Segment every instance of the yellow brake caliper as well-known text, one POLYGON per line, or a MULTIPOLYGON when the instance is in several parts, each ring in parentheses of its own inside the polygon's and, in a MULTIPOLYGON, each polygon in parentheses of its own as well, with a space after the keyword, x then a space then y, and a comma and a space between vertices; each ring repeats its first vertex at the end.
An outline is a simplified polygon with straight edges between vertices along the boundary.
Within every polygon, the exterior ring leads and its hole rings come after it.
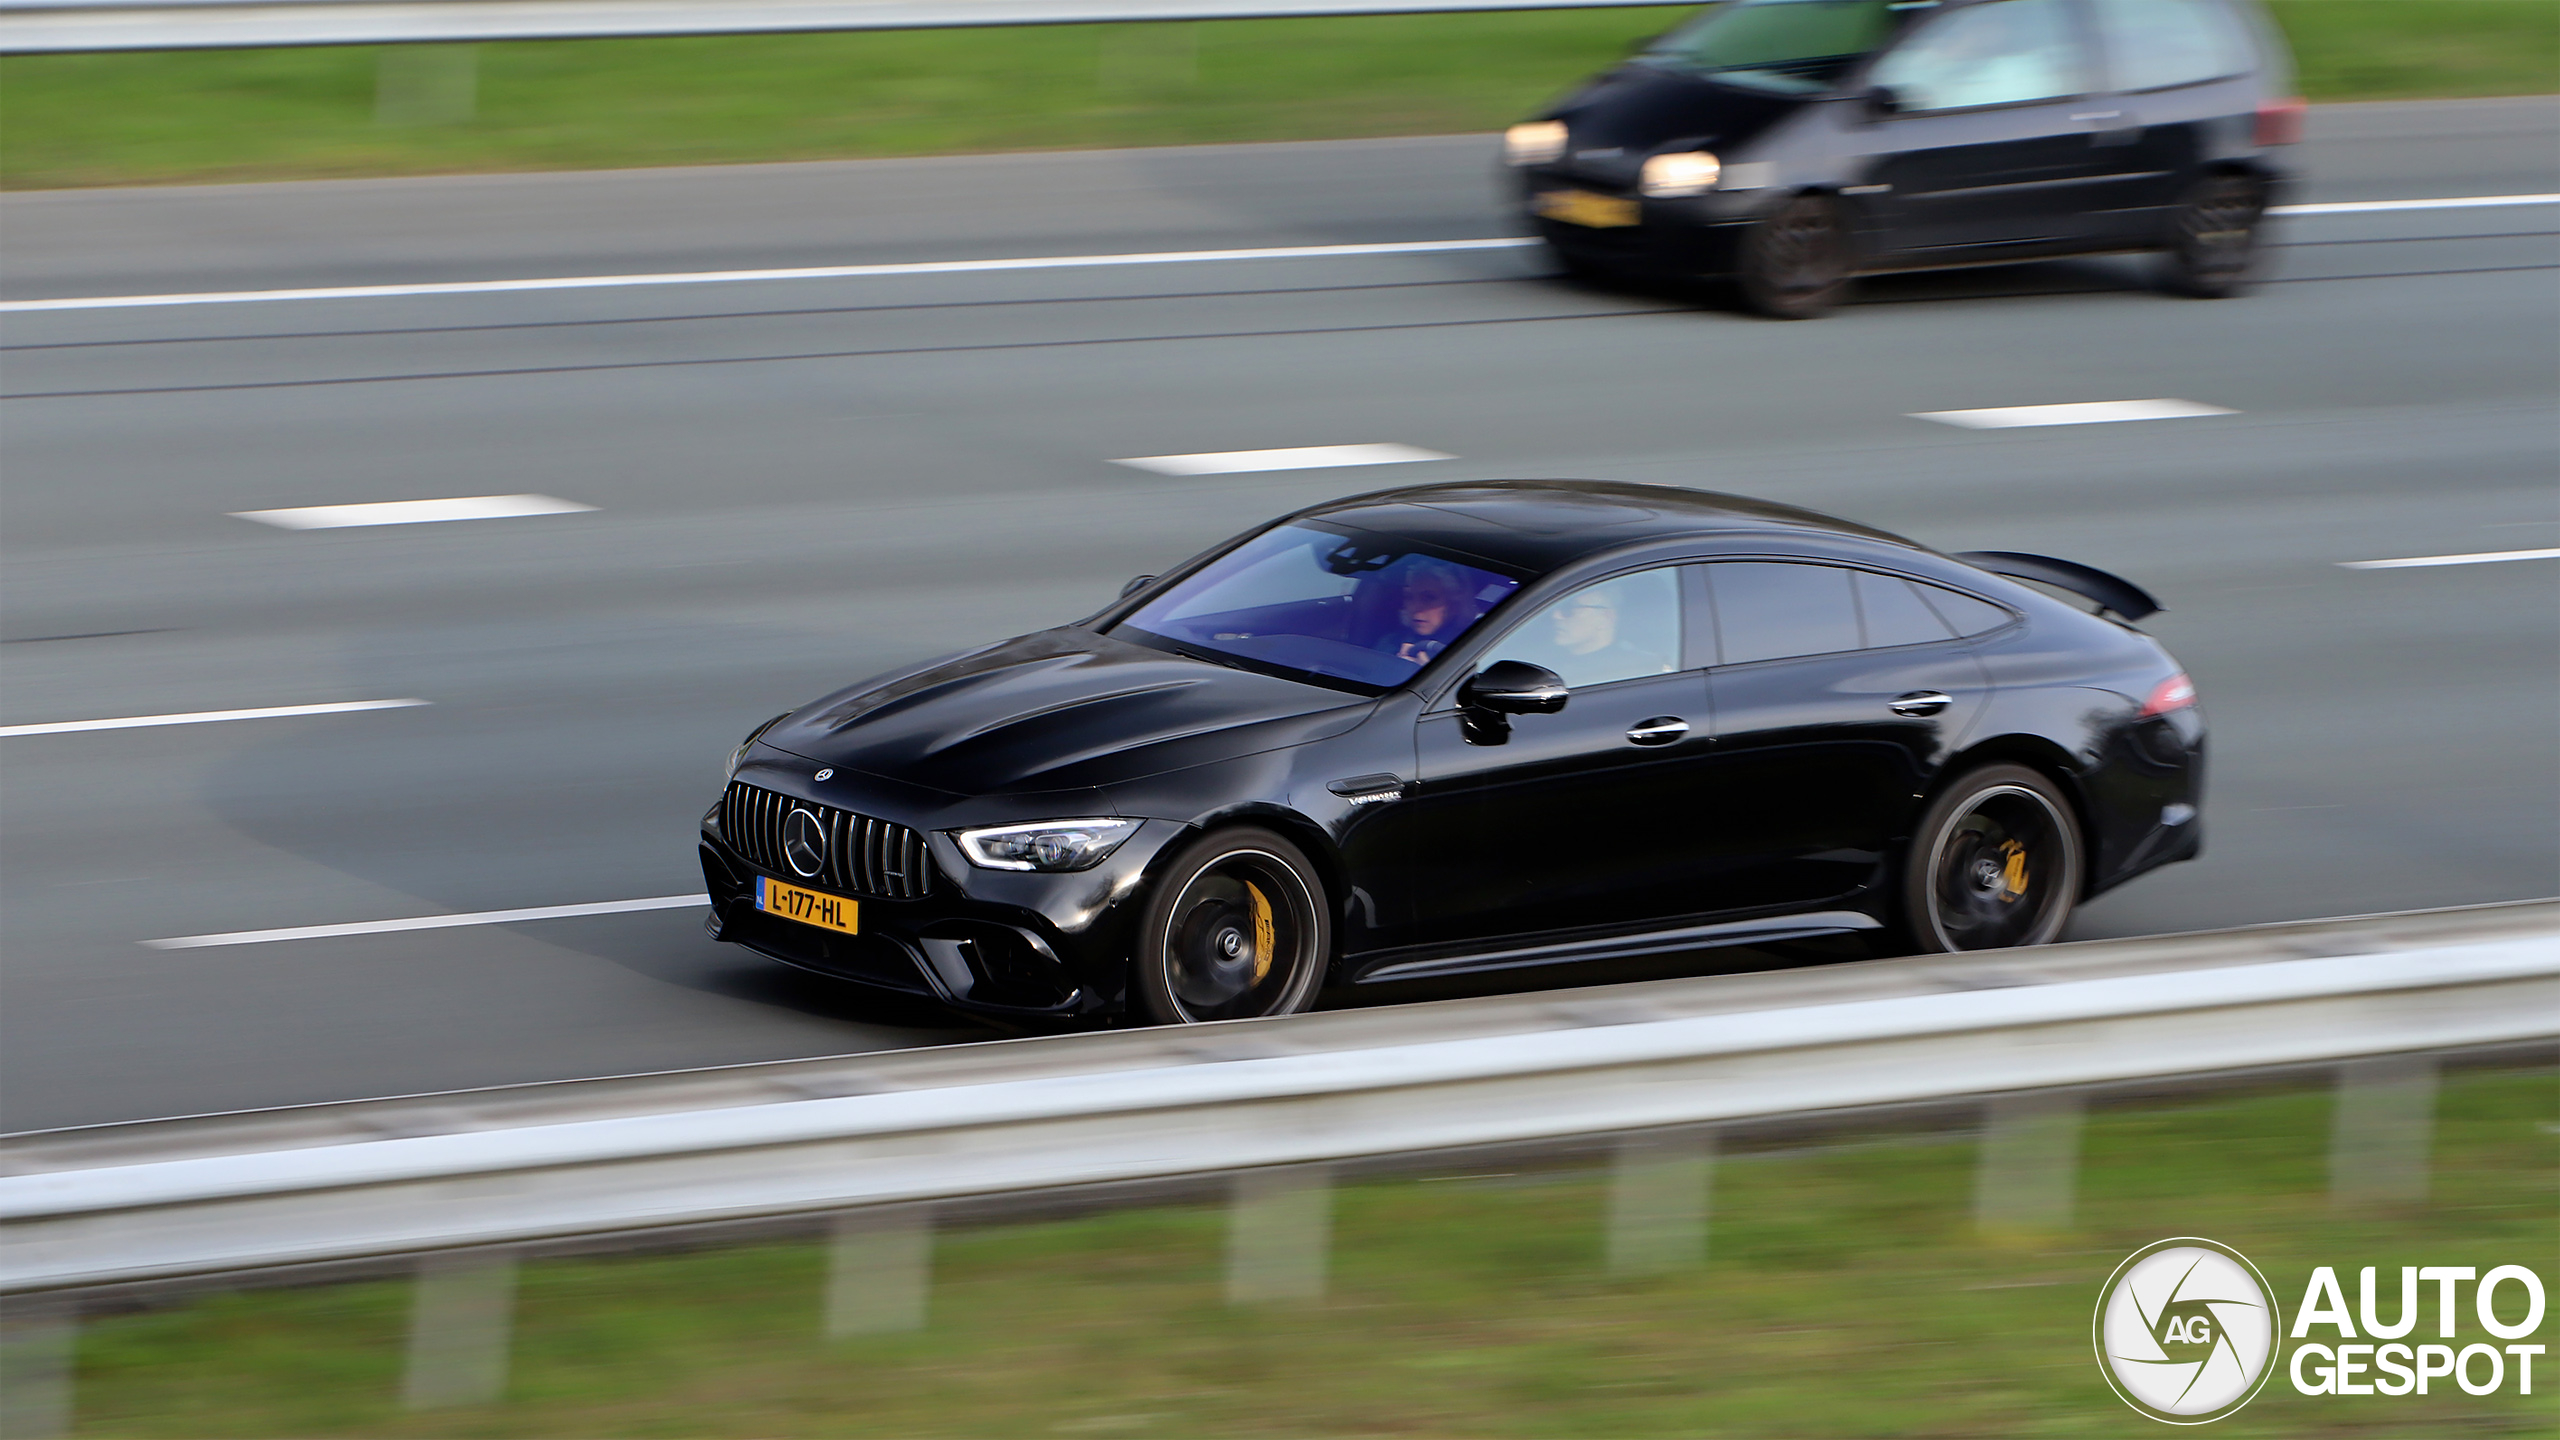
POLYGON ((2026 854, 2022 845, 2013 838, 2002 841, 2001 849, 2006 858, 2002 876, 2002 901, 2012 901, 2025 893, 2029 882, 2026 864, 2026 854))
POLYGON ((1258 984, 1265 979, 1271 967, 1275 948, 1273 912, 1268 899, 1259 888, 1247 881, 1245 887, 1250 898, 1254 929, 1254 982, 1258 984))

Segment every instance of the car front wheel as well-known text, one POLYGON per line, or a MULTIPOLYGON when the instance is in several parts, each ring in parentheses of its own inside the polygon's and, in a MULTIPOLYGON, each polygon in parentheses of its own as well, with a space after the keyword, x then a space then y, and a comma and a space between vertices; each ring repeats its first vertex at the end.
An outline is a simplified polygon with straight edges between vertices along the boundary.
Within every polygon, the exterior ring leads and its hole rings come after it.
POLYGON ((1147 910, 1135 959, 1134 998, 1141 1015, 1158 1023, 1177 1024, 1297 1013, 1313 1004, 1330 952, 1329 916, 1320 879, 1302 851, 1282 836, 1256 827, 1216 831, 1194 842, 1164 871, 1147 910))
POLYGON ((2234 174, 2206 176, 2189 189, 2172 212, 2171 231, 2162 264, 2164 284, 2171 292, 2197 298, 2224 298, 2241 292, 2253 276, 2261 253, 2261 233, 2267 200, 2266 184, 2254 177, 2234 174))
POLYGON ((2081 890, 2085 865, 2082 839, 2069 802, 2050 779, 2026 767, 2001 763, 1972 771, 1948 786, 1926 810, 1903 868, 1902 905, 1908 938, 1918 951, 1939 953, 2046 944, 2060 936, 2081 890))
POLYGON ((1799 195, 1785 202, 1749 230, 1742 243, 1736 278, 1742 297, 1749 308, 1767 317, 1793 320, 1819 317, 1837 304, 1849 288, 1853 267, 1848 230, 1838 204, 1824 195, 1799 195))

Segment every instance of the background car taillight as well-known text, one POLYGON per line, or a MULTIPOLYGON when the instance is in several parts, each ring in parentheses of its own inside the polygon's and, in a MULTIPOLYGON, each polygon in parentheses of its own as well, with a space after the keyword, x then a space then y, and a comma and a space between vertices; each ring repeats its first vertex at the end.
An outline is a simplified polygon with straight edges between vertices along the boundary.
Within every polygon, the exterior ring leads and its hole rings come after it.
POLYGON ((2191 707, 2196 703, 2196 690, 2189 676, 2181 672, 2161 682, 2150 693, 2141 710, 2141 717, 2148 718, 2191 707))
POLYGON ((2307 106, 2302 97, 2289 97, 2283 99, 2262 101, 2256 111, 2254 143, 2261 147, 2294 144, 2300 142, 2307 106))

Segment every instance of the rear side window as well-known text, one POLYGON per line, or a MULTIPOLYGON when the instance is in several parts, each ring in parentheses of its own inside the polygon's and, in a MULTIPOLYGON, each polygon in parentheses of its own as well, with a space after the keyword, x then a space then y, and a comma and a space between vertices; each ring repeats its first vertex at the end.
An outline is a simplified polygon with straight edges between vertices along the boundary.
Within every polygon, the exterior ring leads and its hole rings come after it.
POLYGON ((1905 111, 1935 111, 2022 103, 2076 96, 2089 90, 2086 59, 2065 0, 1995 0, 1952 12, 1924 26, 1877 64, 1870 77, 1873 84, 1890 87, 1905 111))
POLYGON ((1771 562, 1720 562, 1706 567, 1721 644, 1721 659, 1727 664, 1862 649, 1861 629, 1849 571, 1832 566, 1771 562))
POLYGON ((2254 67, 2254 57, 2239 24, 2220 0, 2093 0, 2099 32, 2106 51, 2113 87, 2120 91, 2140 91, 2184 85, 2242 74, 2254 67))
POLYGON ((1959 635, 1968 637, 1989 632, 2009 623, 2015 617, 2006 609, 1961 593, 1933 585, 1919 584, 1916 588, 1959 635))
POLYGON ((1864 625, 1866 645, 1870 648, 1885 648, 1951 639, 1954 633, 1946 622, 1928 605, 1911 582, 1896 577, 1856 571, 1854 585, 1864 625))

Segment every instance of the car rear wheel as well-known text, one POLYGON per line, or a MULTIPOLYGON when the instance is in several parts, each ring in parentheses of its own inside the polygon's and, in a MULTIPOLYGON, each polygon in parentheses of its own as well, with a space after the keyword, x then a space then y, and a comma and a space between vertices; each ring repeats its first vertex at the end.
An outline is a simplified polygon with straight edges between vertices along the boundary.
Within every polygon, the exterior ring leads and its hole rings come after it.
POLYGON ((2261 233, 2267 200, 2266 185, 2254 176, 2231 174, 2207 176, 2189 189, 2172 212, 2171 230, 2163 262, 2163 283, 2171 292, 2197 298, 2224 298, 2243 291, 2252 277, 2261 254, 2261 233))
POLYGON ((1848 232, 1837 203, 1820 195, 1799 195, 1787 201, 1750 229, 1742 244, 1736 279, 1746 306, 1762 315, 1784 319, 1810 319, 1828 312, 1847 293, 1853 268, 1848 232))
POLYGON ((1330 952, 1329 914, 1320 880, 1301 850, 1276 833, 1254 827, 1217 831, 1191 844, 1162 875, 1142 928, 1133 983, 1138 1010, 1157 1023, 1177 1024, 1297 1013, 1313 1004, 1330 952))
POLYGON ((1908 938, 1916 951, 1941 953, 2046 944, 2058 938, 2080 893, 2084 869, 2082 840, 2069 803, 2050 779, 2024 766, 2002 764, 1971 771, 1952 784, 1926 809, 1905 862, 1901 901, 1908 938))

